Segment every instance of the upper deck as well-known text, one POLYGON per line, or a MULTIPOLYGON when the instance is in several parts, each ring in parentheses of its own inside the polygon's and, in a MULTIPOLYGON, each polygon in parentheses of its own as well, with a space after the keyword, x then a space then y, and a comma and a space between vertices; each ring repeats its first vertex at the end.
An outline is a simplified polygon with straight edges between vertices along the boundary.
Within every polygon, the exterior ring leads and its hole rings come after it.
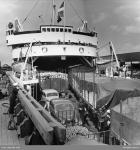
POLYGON ((12 29, 8 29, 6 32, 7 37, 6 41, 8 46, 18 45, 21 44, 25 44, 33 42, 46 42, 49 44, 54 44, 54 42, 60 43, 63 42, 76 44, 80 44, 92 46, 96 47, 97 45, 97 34, 95 31, 93 32, 88 33, 76 31, 73 31, 73 27, 72 26, 68 26, 46 25, 42 25, 41 27, 40 25, 40 30, 27 31, 17 32, 12 29))

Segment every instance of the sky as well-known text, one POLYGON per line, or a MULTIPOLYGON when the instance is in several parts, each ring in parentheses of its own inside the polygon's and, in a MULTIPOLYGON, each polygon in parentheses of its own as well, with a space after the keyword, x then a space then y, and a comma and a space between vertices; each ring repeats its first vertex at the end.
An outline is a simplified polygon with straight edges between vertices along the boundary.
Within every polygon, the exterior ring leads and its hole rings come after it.
MULTIPOLYGON (((121 53, 133 51, 140 51, 140 41, 139 43, 140 35, 140 0, 66 0, 66 24, 71 25, 75 27, 75 29, 82 25, 81 19, 86 20, 90 29, 94 29, 95 28, 98 33, 99 49, 101 46, 100 53, 103 54, 109 54, 108 46, 108 42, 111 41, 113 42, 115 49, 117 53, 121 53)), ((52 0, 0 0, 0 59, 3 65, 4 63, 11 64, 12 61, 11 56, 11 49, 6 47, 6 34, 5 36, 6 27, 9 22, 13 22, 15 18, 19 19, 22 25, 24 30, 34 30, 38 29, 41 24, 51 24, 51 16, 52 12, 51 8, 52 0), (25 22, 26 16, 27 18, 25 22)), ((56 4, 56 9, 58 9, 61 4, 63 0, 55 0, 56 4)))

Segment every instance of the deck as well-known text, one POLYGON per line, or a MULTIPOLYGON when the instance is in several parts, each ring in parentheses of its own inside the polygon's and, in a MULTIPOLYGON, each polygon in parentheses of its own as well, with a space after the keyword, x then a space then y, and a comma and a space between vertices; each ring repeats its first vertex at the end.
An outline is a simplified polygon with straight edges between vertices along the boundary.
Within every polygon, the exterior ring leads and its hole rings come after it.
POLYGON ((8 146, 8 145, 11 146, 19 146, 24 145, 24 139, 18 138, 16 130, 8 130, 8 127, 9 115, 7 114, 8 108, 2 105, 5 104, 7 105, 5 106, 9 106, 6 104, 10 103, 8 102, 8 98, 5 99, 1 99, 0 102, 0 145, 3 146, 3 145, 8 146))

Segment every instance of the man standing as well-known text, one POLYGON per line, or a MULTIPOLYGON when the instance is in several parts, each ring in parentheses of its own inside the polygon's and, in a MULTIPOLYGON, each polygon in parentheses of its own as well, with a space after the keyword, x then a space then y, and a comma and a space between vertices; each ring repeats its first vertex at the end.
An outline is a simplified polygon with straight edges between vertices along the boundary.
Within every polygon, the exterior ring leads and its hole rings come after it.
POLYGON ((14 115, 13 117, 14 113, 14 108, 16 104, 16 100, 18 92, 18 84, 16 83, 13 84, 13 90, 12 88, 11 94, 9 100, 10 105, 9 110, 9 114, 10 120, 8 124, 8 130, 14 130, 15 128, 14 119, 14 115))

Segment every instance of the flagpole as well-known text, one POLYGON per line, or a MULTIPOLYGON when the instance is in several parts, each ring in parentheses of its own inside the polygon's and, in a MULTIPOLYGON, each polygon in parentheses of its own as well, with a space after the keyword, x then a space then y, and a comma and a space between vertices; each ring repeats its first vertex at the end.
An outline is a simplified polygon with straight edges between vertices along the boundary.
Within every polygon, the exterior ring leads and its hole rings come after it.
POLYGON ((55 15, 55 0, 52 0, 52 16, 51 25, 54 25, 55 15))
POLYGON ((65 15, 66 17, 65 11, 65 7, 66 3, 65 5, 66 0, 64 0, 64 25, 63 23, 64 27, 64 37, 63 41, 65 45, 65 29, 66 19, 65 15))

